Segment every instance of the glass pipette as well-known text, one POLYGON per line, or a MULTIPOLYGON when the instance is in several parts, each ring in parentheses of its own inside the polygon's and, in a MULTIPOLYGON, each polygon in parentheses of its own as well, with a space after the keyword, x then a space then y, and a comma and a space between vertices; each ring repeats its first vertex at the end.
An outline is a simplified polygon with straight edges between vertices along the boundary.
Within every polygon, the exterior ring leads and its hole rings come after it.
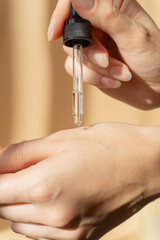
POLYGON ((71 3, 70 4, 70 18, 65 22, 63 36, 63 41, 65 46, 73 48, 73 112, 74 122, 76 126, 81 126, 82 122, 83 112, 83 59, 82 48, 89 47, 92 43, 92 32, 91 23, 87 20, 84 19, 80 17, 73 7, 71 3))

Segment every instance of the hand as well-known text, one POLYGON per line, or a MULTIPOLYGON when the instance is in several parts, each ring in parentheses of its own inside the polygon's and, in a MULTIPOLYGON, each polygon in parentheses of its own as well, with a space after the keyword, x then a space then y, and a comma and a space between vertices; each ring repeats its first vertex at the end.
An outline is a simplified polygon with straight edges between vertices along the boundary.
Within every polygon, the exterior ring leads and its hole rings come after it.
POLYGON ((23 234, 33 239, 55 239, 72 240, 81 239, 96 240, 140 210, 145 205, 157 197, 160 192, 159 143, 159 127, 139 127, 123 124, 103 124, 59 132, 46 138, 22 143, 8 147, 0 152, 0 169, 1 173, 0 178, 0 216, 11 221, 11 227, 15 232, 23 234))
MULTIPOLYGON (((138 108, 147 110, 148 109, 152 109, 160 106, 160 50, 160 31, 151 18, 135 0, 123 0, 107 0, 101 1, 87 0, 72 0, 73 5, 78 14, 92 23, 93 27, 93 33, 94 37, 92 46, 84 50, 84 80, 85 82, 99 87, 102 91, 108 95, 138 108), (110 88, 118 88, 116 89, 108 89, 110 88)), ((62 36, 64 23, 69 17, 69 0, 59 0, 56 8, 53 14, 48 33, 49 40, 55 40, 62 36)), ((67 72, 72 75, 72 50, 65 48, 65 50, 69 55, 65 64, 67 72)))

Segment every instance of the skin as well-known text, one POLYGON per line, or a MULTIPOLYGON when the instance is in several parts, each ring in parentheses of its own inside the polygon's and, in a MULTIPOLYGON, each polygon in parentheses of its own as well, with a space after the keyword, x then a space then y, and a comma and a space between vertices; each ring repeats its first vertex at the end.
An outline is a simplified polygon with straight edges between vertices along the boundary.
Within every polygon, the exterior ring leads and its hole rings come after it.
POLYGON ((0 178, 0 217, 11 221, 11 227, 15 232, 20 233, 34 239, 38 239, 43 238, 47 239, 70 240, 84 239, 91 240, 97 240, 109 231, 130 217, 151 201, 159 197, 160 193, 160 147, 156 145, 160 138, 160 127, 140 127, 124 124, 112 124, 102 123, 88 128, 84 128, 62 131, 45 138, 22 143, 3 149, 0 153, 0 169, 1 173, 0 178))
MULTIPOLYGON (((146 205, 160 196, 160 127, 140 127, 124 124, 109 124, 105 123, 83 128, 58 132, 46 138, 22 143, 3 149, 0 153, 0 216, 11 221, 11 228, 16 232, 28 236, 32 239, 85 240, 97 240, 106 233, 126 220, 146 205)), ((153 21, 135 1, 109 1, 98 1, 95 7, 89 11, 76 6, 74 0, 72 3, 79 14, 92 22, 94 35, 92 47, 84 50, 85 61, 84 72, 85 81, 102 89, 107 94, 131 105, 144 109, 159 107, 160 97, 160 91, 159 78, 160 74, 159 43, 159 30, 153 21), (94 61, 89 60, 88 52, 93 47, 108 57, 110 63, 108 67, 101 67, 94 61), (130 82, 125 75, 110 79, 110 69, 114 66, 119 66, 127 72, 131 71, 133 76, 130 82), (109 78, 107 87, 102 86, 102 75, 109 78), (107 88, 115 88, 115 81, 121 82, 121 87, 113 90, 107 88)), ((64 22, 69 16, 69 1, 60 0, 53 14, 54 24, 54 34, 49 28, 49 36, 52 32, 52 41, 62 36, 64 22)), ((70 56, 65 64, 69 73, 72 67, 70 56)))
MULTIPOLYGON (((153 20, 135 0, 114 0, 96 1, 96 5, 89 10, 76 5, 76 1, 74 0, 72 2, 75 9, 81 17, 87 19, 92 23, 93 29, 93 45, 89 48, 84 50, 84 80, 86 83, 94 85, 101 89, 106 94, 112 97, 138 108, 146 110, 156 108, 160 106, 160 86, 159 82, 160 70, 160 32, 153 20), (110 64, 107 68, 103 68, 92 62, 88 56, 88 52, 91 48, 98 52, 105 54, 108 58, 110 64), (124 76, 120 75, 116 78, 111 77, 110 72, 110 67, 116 67, 120 65, 122 69, 130 70, 132 74, 132 80, 127 82, 124 76), (105 87, 101 82, 101 77, 107 77, 108 81, 105 87), (110 89, 118 87, 115 84, 115 80, 121 82, 117 89, 110 89), (108 9, 105 12, 104 9, 108 9)), ((51 22, 55 20, 54 29, 54 33, 52 37, 53 41, 62 36, 64 23, 69 15, 69 5, 70 1, 59 0, 56 8, 53 14, 51 22)), ((72 69, 73 65, 71 55, 72 57, 72 50, 65 48, 65 50, 69 56, 66 61, 65 68, 71 76, 73 71, 72 69)))

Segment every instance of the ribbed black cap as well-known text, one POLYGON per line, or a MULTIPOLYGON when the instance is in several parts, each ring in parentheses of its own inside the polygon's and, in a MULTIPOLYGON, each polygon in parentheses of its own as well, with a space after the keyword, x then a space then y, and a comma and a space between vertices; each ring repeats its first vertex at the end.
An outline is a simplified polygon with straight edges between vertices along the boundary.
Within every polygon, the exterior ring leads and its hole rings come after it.
POLYGON ((64 28, 63 39, 64 45, 65 45, 69 47, 73 47, 77 44, 81 44, 83 48, 84 47, 87 47, 91 45, 92 43, 92 32, 91 23, 87 20, 81 18, 74 9, 71 3, 70 6, 70 19, 66 21, 64 28))

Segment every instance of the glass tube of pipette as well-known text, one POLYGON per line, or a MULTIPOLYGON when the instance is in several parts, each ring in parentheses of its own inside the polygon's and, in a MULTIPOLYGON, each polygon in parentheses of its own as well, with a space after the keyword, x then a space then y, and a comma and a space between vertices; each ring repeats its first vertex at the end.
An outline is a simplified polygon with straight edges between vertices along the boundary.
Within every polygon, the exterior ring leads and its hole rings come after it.
POLYGON ((81 126, 82 122, 83 112, 83 59, 82 46, 79 44, 78 44, 73 47, 73 112, 74 122, 76 126, 81 126))

